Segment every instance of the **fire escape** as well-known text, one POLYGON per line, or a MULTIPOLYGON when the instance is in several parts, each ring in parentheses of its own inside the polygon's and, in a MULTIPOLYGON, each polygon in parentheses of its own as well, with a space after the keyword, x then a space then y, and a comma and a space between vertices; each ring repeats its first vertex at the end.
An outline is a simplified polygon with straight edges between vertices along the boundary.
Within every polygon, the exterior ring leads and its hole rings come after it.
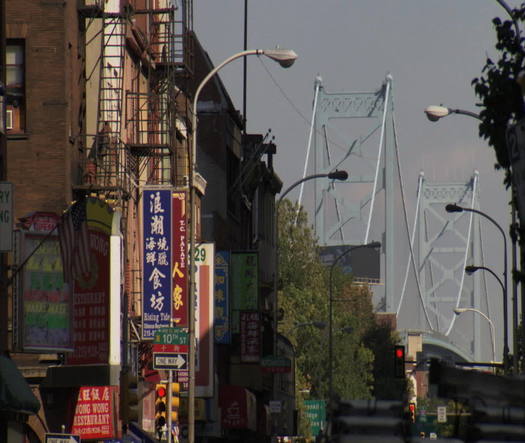
MULTIPOLYGON (((131 316, 140 315, 141 281, 141 266, 136 254, 137 245, 132 244, 138 229, 137 218, 142 186, 159 185, 183 187, 188 185, 188 135, 190 103, 185 94, 193 74, 193 12, 192 0, 158 0, 150 2, 154 7, 147 9, 139 9, 146 2, 130 0, 123 6, 110 7, 121 2, 109 2, 101 0, 85 0, 78 10, 86 32, 86 47, 100 43, 96 62, 86 69, 86 83, 98 77, 98 96, 96 102, 96 119, 86 114, 86 127, 93 129, 86 132, 81 149, 83 153, 80 163, 80 184, 74 187, 74 191, 101 198, 122 212, 122 230, 127 244, 124 288, 130 299, 128 310, 131 316)), ((136 317, 129 323, 134 336, 140 339, 136 317)))
POLYGON ((181 6, 176 6, 173 0, 155 2, 166 6, 149 9, 135 9, 134 4, 139 2, 130 1, 115 11, 109 10, 107 3, 100 0, 86 0, 78 11, 89 26, 99 26, 96 36, 91 38, 90 42, 100 41, 100 51, 97 62, 98 84, 98 94, 95 130, 84 135, 84 156, 81 160, 81 184, 74 187, 75 191, 88 193, 103 198, 121 211, 125 220, 129 199, 138 200, 140 187, 146 185, 167 185, 182 186, 187 185, 187 133, 189 105, 182 91, 186 89, 186 83, 193 73, 192 0, 183 1, 181 6), (147 86, 137 86, 138 80, 129 78, 131 71, 127 65, 127 55, 140 59, 139 66, 147 81, 147 86))

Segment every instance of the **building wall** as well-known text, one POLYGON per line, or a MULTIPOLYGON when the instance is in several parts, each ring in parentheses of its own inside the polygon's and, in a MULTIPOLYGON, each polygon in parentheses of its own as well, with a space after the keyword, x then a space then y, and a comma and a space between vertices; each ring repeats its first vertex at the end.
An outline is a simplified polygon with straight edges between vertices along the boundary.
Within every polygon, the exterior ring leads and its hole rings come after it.
POLYGON ((74 138, 78 133, 78 118, 80 98, 78 89, 79 81, 78 43, 75 31, 77 18, 74 2, 51 1, 45 2, 36 2, 28 0, 7 1, 6 19, 7 23, 6 39, 22 39, 25 44, 25 104, 26 124, 25 131, 16 135, 8 133, 8 180, 15 184, 15 214, 17 218, 34 210, 61 212, 71 200, 71 182, 77 171, 69 161, 76 158, 74 138))

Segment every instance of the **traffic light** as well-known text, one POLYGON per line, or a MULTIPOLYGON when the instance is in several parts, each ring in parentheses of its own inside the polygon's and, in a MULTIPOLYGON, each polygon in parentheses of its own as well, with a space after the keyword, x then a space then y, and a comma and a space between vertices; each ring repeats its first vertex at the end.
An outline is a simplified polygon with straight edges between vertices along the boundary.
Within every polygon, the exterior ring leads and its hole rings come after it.
POLYGON ((158 433, 162 432, 164 430, 167 423, 166 417, 167 411, 167 388, 165 384, 156 384, 155 405, 155 428, 158 433))
POLYGON ((401 345, 395 345, 394 348, 394 376, 397 378, 405 378, 405 347, 401 345))
POLYGON ((173 423, 177 422, 179 417, 180 399, 180 384, 175 382, 171 383, 172 388, 171 409, 171 413, 172 423, 173 423))
POLYGON ((132 421, 139 422, 138 380, 136 375, 126 371, 121 373, 120 384, 120 404, 121 418, 123 423, 126 424, 132 421))
POLYGON ((412 402, 410 403, 409 404, 409 417, 411 422, 414 423, 416 422, 416 404, 412 402))

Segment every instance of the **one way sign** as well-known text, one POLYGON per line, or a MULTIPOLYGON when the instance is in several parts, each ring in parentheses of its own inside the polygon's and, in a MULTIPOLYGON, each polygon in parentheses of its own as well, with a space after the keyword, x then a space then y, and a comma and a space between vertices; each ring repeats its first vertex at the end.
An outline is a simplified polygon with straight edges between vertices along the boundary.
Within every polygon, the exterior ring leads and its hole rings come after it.
POLYGON ((166 369, 179 371, 180 370, 187 370, 187 354, 163 353, 153 353, 153 369, 166 369))

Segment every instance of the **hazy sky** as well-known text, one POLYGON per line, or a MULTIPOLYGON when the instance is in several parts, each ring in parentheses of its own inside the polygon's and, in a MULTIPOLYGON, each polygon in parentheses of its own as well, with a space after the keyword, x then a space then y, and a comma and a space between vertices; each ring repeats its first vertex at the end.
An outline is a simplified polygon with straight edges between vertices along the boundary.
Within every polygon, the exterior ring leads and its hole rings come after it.
MULTIPOLYGON (((503 174, 494 170, 495 157, 492 150, 478 136, 477 121, 469 117, 453 115, 436 124, 428 121, 423 112, 427 105, 436 104, 476 111, 476 98, 470 83, 474 77, 479 76, 488 54, 494 54, 495 35, 491 21, 496 15, 506 19, 506 12, 493 0, 248 0, 248 49, 276 47, 292 48, 300 55, 294 66, 285 71, 266 58, 263 67, 257 57, 248 57, 247 131, 264 134, 269 127, 275 136, 278 151, 274 163, 285 189, 302 176, 309 129, 314 91, 314 78, 320 74, 327 92, 377 91, 388 73, 392 74, 395 114, 404 179, 410 197, 415 198, 418 174, 423 169, 427 180, 434 182, 467 181, 475 168, 480 171, 481 209, 491 215, 507 230, 509 222, 508 199, 502 183, 503 174)), ((243 49, 244 23, 244 0, 194 0, 194 29, 215 64, 243 49)), ((501 234, 486 222, 483 229, 485 251, 489 251, 485 264, 498 272, 503 268, 501 234)), ((223 68, 220 74, 237 108, 242 111, 242 60, 223 68)), ((501 355, 501 294, 488 276, 493 318, 500 332, 497 339, 498 354, 501 355)), ((291 192, 290 197, 297 198, 298 193, 291 192)), ((509 0, 510 7, 519 4, 509 0)))

